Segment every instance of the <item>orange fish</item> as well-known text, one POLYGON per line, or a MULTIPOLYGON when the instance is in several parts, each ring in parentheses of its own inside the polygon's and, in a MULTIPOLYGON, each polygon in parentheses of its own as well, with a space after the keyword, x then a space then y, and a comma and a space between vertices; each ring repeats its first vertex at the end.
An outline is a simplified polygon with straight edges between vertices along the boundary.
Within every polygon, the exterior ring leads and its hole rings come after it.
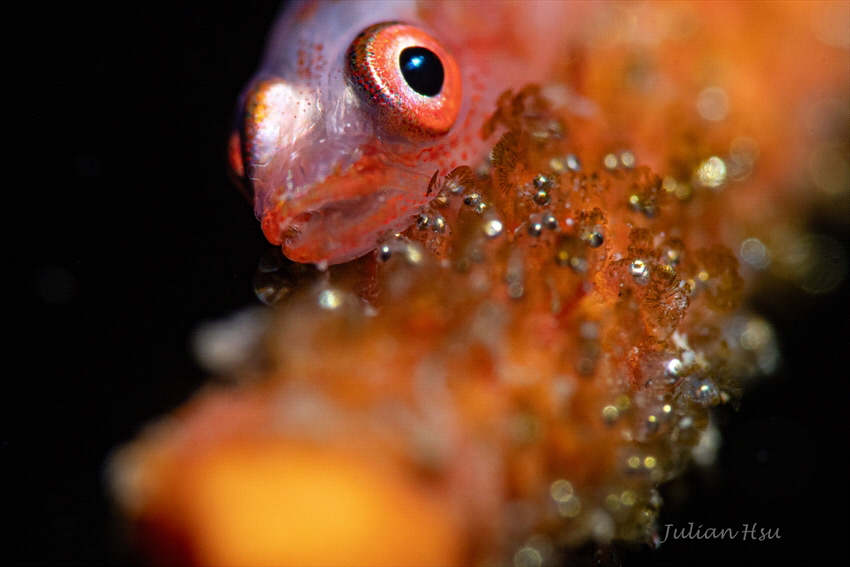
POLYGON ((491 146, 479 130, 502 92, 544 80, 562 65, 570 43, 580 31, 574 24, 588 4, 568 2, 417 2, 409 1, 321 2, 309 1, 290 4, 275 24, 263 63, 241 98, 236 128, 230 140, 230 165, 234 176, 252 200, 268 241, 282 246, 286 256, 295 261, 334 264, 354 259, 374 249, 382 236, 400 231, 436 194, 428 190, 430 179, 461 165, 482 162, 491 146))

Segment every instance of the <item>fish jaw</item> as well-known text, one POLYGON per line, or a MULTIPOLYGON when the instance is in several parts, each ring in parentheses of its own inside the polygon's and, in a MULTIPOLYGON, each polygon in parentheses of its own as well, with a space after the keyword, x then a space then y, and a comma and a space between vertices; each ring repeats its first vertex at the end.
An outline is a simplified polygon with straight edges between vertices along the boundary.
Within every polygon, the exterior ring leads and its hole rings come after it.
POLYGON ((428 176, 414 169, 388 167, 380 154, 366 154, 343 172, 332 174, 323 180, 297 192, 298 196, 278 200, 274 207, 263 214, 261 218, 263 232, 271 243, 282 246, 285 255, 295 262, 336 264, 351 260, 374 250, 376 244, 384 235, 402 231, 430 200, 427 194, 428 176))
POLYGON ((381 234, 402 230, 429 199, 425 194, 433 171, 425 171, 420 147, 377 131, 352 100, 347 89, 338 100, 323 102, 319 91, 289 83, 277 77, 265 77, 247 89, 242 129, 234 133, 231 152, 231 168, 254 203, 256 215, 269 242, 281 246, 285 255, 296 262, 336 264, 356 258, 374 249, 381 234))

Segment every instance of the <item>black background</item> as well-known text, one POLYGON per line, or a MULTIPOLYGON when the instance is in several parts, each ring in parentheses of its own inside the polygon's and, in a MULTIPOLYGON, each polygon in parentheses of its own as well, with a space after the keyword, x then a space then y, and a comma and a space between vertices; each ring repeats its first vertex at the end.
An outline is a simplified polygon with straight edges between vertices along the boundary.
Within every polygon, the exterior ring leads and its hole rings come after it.
MULTIPOLYGON (((224 168, 224 145, 236 96, 256 66, 277 5, 228 3, 132 4, 101 8, 60 7, 50 3, 3 11, 8 103, 4 147, 8 219, 5 224, 7 308, 0 444, 3 555, 15 564, 135 564, 106 496, 102 467, 112 448, 131 439, 144 424, 176 407, 204 382, 189 354, 188 337, 195 325, 255 302, 250 283, 259 255, 268 248, 249 206, 231 185, 224 168)), ((839 289, 820 297, 763 295, 756 306, 777 326, 784 359, 778 373, 744 397, 738 410, 720 410, 725 442, 716 467, 692 473, 663 490, 667 501, 659 522, 664 525, 741 529, 744 523, 779 531, 781 539, 770 541, 668 541, 658 551, 621 549, 615 553, 624 565, 745 564, 807 558, 806 563, 843 548, 845 489, 840 481, 846 452, 847 281, 839 289)), ((817 224, 817 230, 847 242, 847 225, 817 224)))

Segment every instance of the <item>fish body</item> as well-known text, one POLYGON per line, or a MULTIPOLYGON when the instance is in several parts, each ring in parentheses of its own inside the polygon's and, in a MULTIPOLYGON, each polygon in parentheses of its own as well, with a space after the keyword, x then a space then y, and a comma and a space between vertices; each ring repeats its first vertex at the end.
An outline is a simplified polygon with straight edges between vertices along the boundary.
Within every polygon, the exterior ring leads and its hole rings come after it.
MULTIPOLYGON (((552 2, 432 2, 386 1, 333 2, 301 1, 287 6, 274 26, 261 67, 240 98, 237 125, 229 145, 232 172, 252 200, 266 237, 294 261, 333 264, 350 260, 373 250, 383 236, 402 230, 436 194, 429 191, 429 180, 460 166, 481 164, 492 145, 481 134, 481 127, 502 92, 542 80, 563 62, 572 19, 582 3, 552 2), (396 23, 415 36, 421 32, 442 61, 447 74, 440 94, 430 97, 414 93, 404 108, 387 118, 387 109, 396 103, 384 95, 392 85, 368 83, 352 65, 353 44, 367 31, 383 23, 396 23), (438 98, 448 99, 449 117, 444 108, 426 106, 438 98), (421 123, 442 122, 430 130, 421 123), (456 85, 448 84, 456 71, 456 85)), ((380 56, 387 44, 377 40, 360 49, 367 57, 380 56)), ((390 53, 389 66, 396 63, 390 53)))

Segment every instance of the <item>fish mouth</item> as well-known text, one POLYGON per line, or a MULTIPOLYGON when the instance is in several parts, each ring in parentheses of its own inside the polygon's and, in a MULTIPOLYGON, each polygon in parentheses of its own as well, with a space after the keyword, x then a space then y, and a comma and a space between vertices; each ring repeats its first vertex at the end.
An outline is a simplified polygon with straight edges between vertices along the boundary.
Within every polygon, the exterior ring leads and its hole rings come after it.
MULTIPOLYGON (((295 262, 337 264, 357 258, 375 249, 385 235, 400 231, 410 225, 414 216, 421 211, 425 204, 421 195, 408 189, 398 188, 385 188, 334 200, 324 200, 320 203, 309 203, 304 199, 288 202, 263 218, 263 229, 269 241, 281 245, 286 256, 295 262)), ((333 189, 325 183, 320 190, 333 193, 333 189)))
MULTIPOLYGON (((354 163, 337 164, 332 172, 313 182, 281 186, 280 182, 267 185, 271 190, 260 215, 263 231, 270 242, 281 245, 285 255, 296 262, 336 264, 351 260, 374 250, 385 235, 403 230, 433 197, 428 192, 430 175, 418 168, 413 157, 361 147, 350 156, 354 163)), ((293 175, 277 175, 276 179, 292 179, 293 175)))

